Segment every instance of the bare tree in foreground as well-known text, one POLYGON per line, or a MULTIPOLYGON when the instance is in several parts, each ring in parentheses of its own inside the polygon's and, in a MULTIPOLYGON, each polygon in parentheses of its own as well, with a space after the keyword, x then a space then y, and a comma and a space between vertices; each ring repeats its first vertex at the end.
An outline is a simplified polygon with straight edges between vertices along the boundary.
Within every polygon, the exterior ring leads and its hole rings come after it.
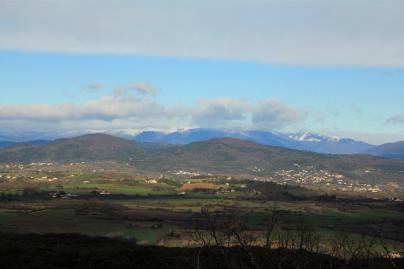
MULTIPOLYGON (((317 231, 300 219, 298 223, 291 228, 282 225, 280 212, 275 209, 268 216, 257 232, 257 227, 249 226, 246 217, 233 209, 224 208, 220 211, 211 211, 207 208, 203 208, 199 219, 195 226, 195 230, 193 234, 193 240, 199 247, 196 259, 196 268, 201 269, 201 253, 205 250, 218 252, 225 267, 229 269, 238 268, 252 268, 256 269, 267 268, 274 268, 281 269, 286 267, 291 268, 289 263, 293 262, 295 268, 309 268, 320 254, 328 254, 329 262, 326 268, 356 268, 355 265, 359 260, 361 264, 369 264, 375 259, 387 259, 385 264, 391 264, 391 268, 397 268, 393 260, 397 257, 396 252, 392 252, 391 246, 378 237, 362 236, 344 232, 338 232, 329 238, 321 237, 317 231), (385 253, 381 253, 381 247, 385 253), (268 267, 269 263, 273 267, 268 267)), ((318 268, 324 268, 320 263, 318 263, 318 268)), ((399 249, 395 245, 393 249, 399 249)))

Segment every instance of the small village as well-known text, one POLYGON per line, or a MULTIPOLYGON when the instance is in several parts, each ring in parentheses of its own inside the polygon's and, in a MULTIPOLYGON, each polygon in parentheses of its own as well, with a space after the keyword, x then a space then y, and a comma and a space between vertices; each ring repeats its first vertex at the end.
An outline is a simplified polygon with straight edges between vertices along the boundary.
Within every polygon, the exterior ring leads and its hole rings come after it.
POLYGON ((368 193, 378 193, 383 192, 383 187, 379 184, 374 184, 362 183, 356 180, 352 180, 340 174, 321 169, 317 170, 312 166, 302 168, 296 165, 297 168, 292 170, 284 170, 276 171, 273 176, 265 178, 255 178, 254 181, 263 181, 274 182, 283 185, 295 185, 307 187, 313 189, 317 189, 333 191, 351 192, 368 193))
MULTIPOLYGON (((322 169, 318 169, 313 166, 302 166, 298 164, 294 164, 294 169, 275 171, 271 176, 263 176, 251 178, 252 181, 268 182, 272 182, 283 185, 301 186, 316 190, 355 193, 362 193, 377 194, 393 190, 400 190, 401 188, 398 182, 387 182, 376 184, 351 179, 341 174, 322 169)), ((20 164, 6 164, 0 165, 0 183, 12 183, 18 181, 48 184, 55 184, 62 183, 67 180, 80 180, 83 174, 92 174, 95 176, 103 173, 104 169, 102 164, 80 162, 76 163, 61 164, 50 162, 44 162, 40 163, 20 164)), ((170 178, 177 179, 181 181, 188 179, 197 178, 204 176, 213 180, 224 179, 233 186, 233 180, 238 180, 237 177, 227 176, 220 176, 209 173, 201 174, 202 172, 182 170, 175 170, 167 173, 170 178)), ((145 184, 153 185, 159 183, 159 179, 163 178, 166 176, 162 174, 159 176, 143 176, 145 184)), ((118 173, 134 173, 128 166, 108 163, 118 173)), ((235 192, 233 187, 225 186, 216 192, 222 194, 235 192)), ((258 174, 265 170, 258 167, 253 167, 253 171, 258 174)), ((89 180, 84 180, 82 184, 88 184, 89 180)), ((370 173, 369 170, 364 172, 370 173)))

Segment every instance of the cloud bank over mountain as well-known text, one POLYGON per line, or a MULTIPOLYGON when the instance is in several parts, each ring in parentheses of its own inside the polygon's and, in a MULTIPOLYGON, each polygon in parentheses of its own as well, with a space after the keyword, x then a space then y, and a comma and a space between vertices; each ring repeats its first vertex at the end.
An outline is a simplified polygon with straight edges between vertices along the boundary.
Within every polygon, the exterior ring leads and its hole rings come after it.
POLYGON ((0 127, 9 130, 17 129, 46 130, 75 130, 90 131, 95 130, 104 131, 124 129, 140 130, 150 128, 163 130, 172 128, 205 127, 236 128, 240 127, 253 129, 257 128, 268 130, 276 130, 295 125, 304 121, 307 114, 305 110, 289 105, 277 100, 267 99, 256 102, 248 99, 242 99, 223 97, 210 100, 202 98, 192 105, 181 104, 173 105, 164 105, 157 102, 154 96, 156 90, 149 84, 134 83, 126 88, 118 88, 103 96, 82 103, 34 104, 0 105, 0 127))

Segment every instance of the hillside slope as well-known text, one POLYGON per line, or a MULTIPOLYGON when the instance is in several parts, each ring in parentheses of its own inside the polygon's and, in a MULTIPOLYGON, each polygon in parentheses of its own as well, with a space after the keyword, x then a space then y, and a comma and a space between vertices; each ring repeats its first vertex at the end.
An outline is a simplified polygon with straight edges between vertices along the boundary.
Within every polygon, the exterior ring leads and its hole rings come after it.
POLYGON ((340 173, 353 178, 363 178, 377 180, 380 178, 396 178, 404 181, 404 161, 394 160, 388 160, 368 155, 330 155, 287 149, 279 147, 267 146, 261 145, 251 141, 242 140, 231 138, 224 138, 192 143, 182 146, 171 147, 155 151, 149 154, 144 162, 136 164, 147 170, 165 171, 176 169, 194 170, 204 172, 252 176, 263 176, 272 175, 275 171, 284 170, 294 170, 298 167, 312 167, 316 169, 326 169, 331 171, 340 173), (373 171, 370 175, 367 171, 373 171))
POLYGON ((197 171, 201 173, 212 173, 252 177, 264 177, 269 176, 280 170, 292 170, 296 171, 305 169, 324 170, 342 174, 351 178, 360 179, 366 179, 367 181, 394 180, 404 181, 404 160, 390 160, 368 155, 329 155, 262 145, 251 141, 229 138, 215 139, 183 145, 164 147, 149 145, 143 146, 124 139, 102 134, 92 134, 69 139, 60 139, 45 145, 38 146, 32 145, 17 145, 0 150, 0 162, 35 162, 40 161, 65 162, 114 160, 128 162, 137 168, 146 172, 165 172, 177 170, 197 171))
POLYGON ((377 156, 379 156, 387 158, 404 158, 404 141, 399 141, 401 142, 384 144, 365 151, 365 153, 377 156))
POLYGON ((10 141, 0 141, 0 149, 19 144, 32 145, 44 145, 50 143, 50 141, 46 140, 36 140, 32 141, 26 141, 22 142, 10 141))
POLYGON ((45 145, 40 146, 36 145, 28 145, 20 144, 4 149, 0 151, 0 162, 20 162, 43 161, 55 161, 59 162, 82 161, 111 160, 128 160, 131 158, 144 155, 144 151, 131 142, 127 140, 103 134, 91 134, 69 139, 59 139, 45 145))

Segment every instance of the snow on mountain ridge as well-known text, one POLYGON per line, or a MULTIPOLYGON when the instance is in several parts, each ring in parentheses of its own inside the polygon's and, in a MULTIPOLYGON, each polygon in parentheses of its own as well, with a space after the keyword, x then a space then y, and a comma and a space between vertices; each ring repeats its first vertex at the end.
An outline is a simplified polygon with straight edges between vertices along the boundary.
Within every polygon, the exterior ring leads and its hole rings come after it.
POLYGON ((325 142, 337 142, 341 140, 339 137, 333 136, 327 136, 318 134, 314 134, 309 132, 303 132, 305 133, 290 134, 288 137, 288 138, 296 141, 305 142, 318 142, 316 143, 325 142))

